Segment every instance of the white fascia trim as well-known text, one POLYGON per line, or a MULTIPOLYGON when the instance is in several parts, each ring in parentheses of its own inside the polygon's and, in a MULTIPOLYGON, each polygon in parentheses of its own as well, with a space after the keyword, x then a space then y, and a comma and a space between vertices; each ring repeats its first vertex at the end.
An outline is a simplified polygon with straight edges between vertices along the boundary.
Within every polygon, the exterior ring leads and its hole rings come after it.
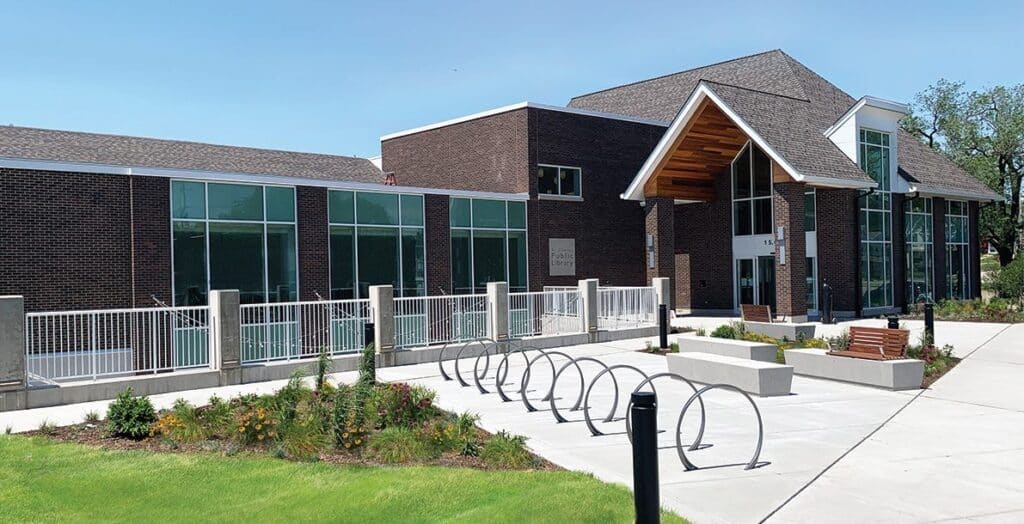
POLYGON ((150 176, 168 178, 250 183, 259 184, 320 187, 335 189, 392 193, 437 194, 461 197, 523 201, 529 200, 529 193, 506 193, 413 187, 409 186, 390 186, 378 183, 332 180, 324 180, 298 177, 240 173, 219 172, 149 167, 132 167, 98 164, 7 158, 0 157, 0 168, 6 168, 61 172, 74 172, 119 175, 150 176))
POLYGON ((873 181, 844 180, 833 178, 805 175, 803 181, 815 187, 822 187, 848 189, 867 189, 876 188, 878 184, 873 181))
MULTIPOLYGON (((701 81, 644 164, 625 192, 619 197, 626 200, 643 200, 642 188, 653 174, 655 167, 670 153, 674 143, 705 98, 709 99, 752 141, 764 151, 790 175, 797 181, 803 182, 808 178, 801 174, 773 148, 719 97, 712 90, 705 82, 701 81)), ((822 179, 834 183, 842 183, 832 179, 822 179)))
POLYGON ((978 192, 953 189, 942 188, 931 186, 911 183, 909 193, 919 193, 923 196, 930 197, 951 197, 961 199, 988 202, 993 202, 1003 200, 994 196, 994 194, 987 194, 978 192))
POLYGON ((864 96, 852 106, 831 126, 824 132, 825 137, 830 137, 862 108, 867 106, 903 115, 910 114, 911 110, 909 105, 872 96, 864 96))
POLYGON ((527 102, 522 102, 500 107, 414 128, 396 132, 381 136, 380 141, 384 141, 436 129, 525 108, 531 108, 616 120, 667 127, 669 123, 662 121, 638 118, 618 114, 587 110, 527 102))

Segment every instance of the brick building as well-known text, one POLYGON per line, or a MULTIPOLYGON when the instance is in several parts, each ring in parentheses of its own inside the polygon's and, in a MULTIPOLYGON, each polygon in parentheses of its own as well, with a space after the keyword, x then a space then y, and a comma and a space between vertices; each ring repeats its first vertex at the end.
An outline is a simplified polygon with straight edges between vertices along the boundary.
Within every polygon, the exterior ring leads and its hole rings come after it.
POLYGON ((598 278, 607 285, 642 285, 655 276, 673 276, 675 307, 683 311, 732 310, 747 302, 771 304, 780 315, 795 319, 816 315, 825 282, 833 289, 835 310, 855 316, 897 310, 920 296, 969 298, 980 295, 978 204, 1001 198, 897 127, 907 106, 871 97, 855 100, 781 51, 772 51, 576 97, 565 107, 522 103, 384 136, 378 160, 129 137, 11 127, 0 128, 0 294, 23 294, 30 311, 203 304, 210 289, 238 288, 247 303, 365 297, 369 285, 388 283, 402 296, 481 292, 487 281, 506 280, 513 291, 575 284, 579 278, 598 278))

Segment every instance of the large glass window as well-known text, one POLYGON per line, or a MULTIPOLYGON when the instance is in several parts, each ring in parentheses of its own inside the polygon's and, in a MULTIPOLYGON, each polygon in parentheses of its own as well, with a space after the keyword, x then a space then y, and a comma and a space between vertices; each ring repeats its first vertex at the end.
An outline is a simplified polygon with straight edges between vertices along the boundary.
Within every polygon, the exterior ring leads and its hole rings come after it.
POLYGON ((908 304, 912 304, 933 299, 933 278, 934 266, 933 253, 932 198, 916 198, 904 202, 905 217, 904 222, 906 249, 905 271, 906 275, 906 300, 908 304))
POLYGON ((484 293, 488 282, 506 281, 513 292, 527 291, 527 252, 526 207, 525 202, 482 199, 451 198, 450 205, 452 292, 456 294, 484 293))
POLYGON ((371 285, 392 285, 396 296, 420 296, 425 294, 425 264, 423 195, 332 190, 328 194, 331 299, 367 298, 371 285))
POLYGON ((946 278, 949 298, 958 299, 967 299, 970 295, 970 286, 968 281, 969 271, 969 230, 968 207, 967 202, 957 201, 947 201, 945 219, 946 259, 946 278))
POLYGON ((538 179, 538 195, 544 195, 581 196, 581 169, 577 167, 572 167, 549 165, 538 165, 537 175, 538 179))
POLYGON ((818 310, 817 289, 817 275, 816 258, 812 257, 806 257, 806 286, 807 308, 809 310, 818 310))
POLYGON ((258 303, 296 300, 298 288, 294 187, 223 183, 212 183, 176 180, 171 182, 172 250, 174 301, 176 305, 206 305, 209 289, 239 289, 241 303, 258 303))
POLYGON ((816 231, 816 193, 814 189, 810 189, 812 190, 805 192, 804 199, 804 224, 805 232, 812 232, 816 231))
POLYGON ((860 132, 860 167, 879 184, 875 191, 862 196, 859 200, 861 204, 860 213, 860 274, 862 294, 862 307, 867 308, 891 307, 893 302, 891 208, 890 179, 890 163, 889 134, 863 129, 860 132))
POLYGON ((733 209, 734 236, 772 234, 772 171, 770 158, 754 144, 748 143, 732 163, 733 209))

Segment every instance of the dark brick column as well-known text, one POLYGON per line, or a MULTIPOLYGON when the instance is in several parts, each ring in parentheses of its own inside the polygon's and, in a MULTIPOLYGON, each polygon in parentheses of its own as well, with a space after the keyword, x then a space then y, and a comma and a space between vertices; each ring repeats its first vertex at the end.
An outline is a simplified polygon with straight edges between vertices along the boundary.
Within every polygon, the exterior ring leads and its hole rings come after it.
POLYGON ((817 236, 818 247, 819 293, 823 283, 827 283, 833 288, 833 310, 838 313, 855 314, 857 294, 856 282, 859 277, 859 266, 857 244, 859 240, 856 225, 858 207, 857 190, 816 188, 816 211, 818 219, 817 236))
POLYGON ((329 237, 328 214, 328 192, 326 188, 305 186, 297 186, 296 190, 297 218, 299 285, 299 300, 317 300, 316 293, 329 300, 330 297, 329 237))
POLYGON ((645 201, 644 216, 645 214, 644 265, 647 270, 647 278, 648 284, 654 277, 667 277, 673 279, 672 286, 672 295, 675 296, 675 239, 674 199, 666 197, 647 197, 645 201), (649 262, 651 248, 647 242, 652 242, 654 257, 653 268, 649 262))
POLYGON ((969 243, 968 247, 969 251, 970 274, 969 283, 970 287, 968 296, 975 298, 981 298, 980 242, 979 235, 979 203, 975 201, 970 201, 968 205, 969 234, 968 235, 969 243))
POLYGON ((937 301, 943 299, 947 298, 948 293, 946 277, 946 255, 945 232, 945 221, 946 201, 942 198, 933 198, 932 206, 933 216, 933 245, 934 279, 933 300, 937 301))
POLYGON ((906 284, 905 225, 904 195, 892 193, 892 235, 893 277, 894 307, 900 310, 906 310, 905 288, 906 284))
POLYGON ((449 294, 453 293, 453 287, 451 273, 451 245, 449 199, 447 195, 428 194, 424 196, 425 216, 426 272, 426 281, 427 295, 439 295, 443 290, 449 294))
POLYGON ((806 242, 804 226, 804 196, 806 184, 793 182, 791 183, 776 183, 773 187, 773 207, 775 231, 776 293, 776 312, 798 322, 806 320, 807 311, 806 296, 806 242), (779 227, 783 228, 784 239, 778 240, 779 227), (781 252, 785 248, 784 259, 781 252))
POLYGON ((133 307, 146 307, 155 306, 154 297, 168 304, 173 303, 170 227, 171 228, 169 191, 171 182, 168 178, 158 177, 130 176, 131 196, 132 231, 133 243, 132 248, 134 288, 133 307))

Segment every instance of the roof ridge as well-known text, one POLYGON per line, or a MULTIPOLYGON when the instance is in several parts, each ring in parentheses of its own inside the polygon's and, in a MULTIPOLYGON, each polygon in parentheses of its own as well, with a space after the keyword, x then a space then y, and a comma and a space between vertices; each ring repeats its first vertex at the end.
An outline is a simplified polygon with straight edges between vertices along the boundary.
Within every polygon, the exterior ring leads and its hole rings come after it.
POLYGON ((708 64, 670 73, 628 83, 610 87, 594 91, 571 97, 569 103, 577 99, 625 87, 632 86, 673 76, 709 68, 737 61, 777 52, 785 54, 780 48, 775 48, 770 50, 716 62, 717 63, 708 64))
POLYGON ((800 98, 787 95, 750 88, 701 78, 698 83, 702 82, 705 83, 719 85, 756 93, 788 99, 806 103, 812 102, 806 98, 800 98))
POLYGON ((9 125, 0 125, 0 129, 16 129, 57 133, 63 133, 101 137, 148 140, 152 141, 220 147, 277 153, 287 153, 359 160, 368 160, 367 158, 357 156, 282 149, 225 144, 198 141, 151 137, 98 132, 67 130, 8 124, 9 125))

